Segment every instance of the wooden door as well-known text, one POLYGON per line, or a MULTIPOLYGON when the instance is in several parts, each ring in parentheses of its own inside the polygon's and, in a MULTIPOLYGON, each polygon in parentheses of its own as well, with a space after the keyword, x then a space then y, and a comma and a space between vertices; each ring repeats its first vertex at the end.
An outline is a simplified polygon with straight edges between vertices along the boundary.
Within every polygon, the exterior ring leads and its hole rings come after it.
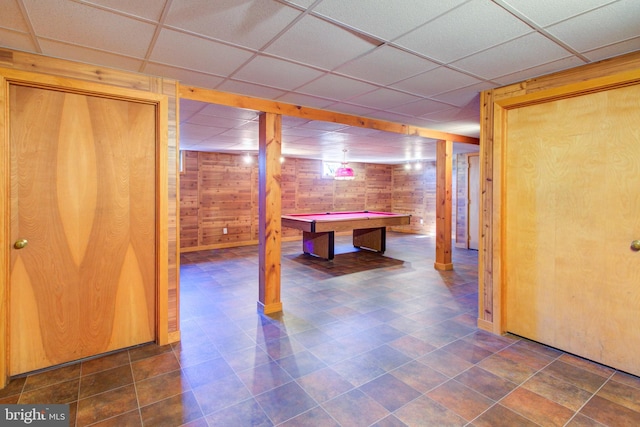
POLYGON ((467 190, 468 188, 468 207, 467 218, 468 242, 467 247, 470 249, 478 250, 479 244, 479 181, 480 172, 479 155, 468 155, 469 168, 467 190))
POLYGON ((156 118, 155 105, 13 84, 9 88, 10 113, 9 118, 11 157, 11 243, 26 239, 25 248, 11 250, 9 317, 9 373, 14 375, 154 340, 156 309, 156 241, 155 222, 156 188, 155 165, 156 118))
POLYGON ((509 331, 640 376, 640 360, 636 350, 640 348, 640 253, 630 250, 631 241, 640 238, 640 109, 640 86, 636 85, 508 110, 505 159, 506 211, 505 233, 506 327, 509 331))

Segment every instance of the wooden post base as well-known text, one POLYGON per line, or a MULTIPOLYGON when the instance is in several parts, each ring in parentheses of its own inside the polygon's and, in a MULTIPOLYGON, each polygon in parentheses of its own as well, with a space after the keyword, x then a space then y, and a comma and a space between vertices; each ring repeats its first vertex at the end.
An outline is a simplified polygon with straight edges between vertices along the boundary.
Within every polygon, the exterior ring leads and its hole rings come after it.
POLYGON ((257 310, 258 312, 266 315, 269 314, 274 313, 281 312, 283 308, 282 302, 281 302, 265 305, 259 301, 257 303, 257 310))
POLYGON ((436 270, 445 271, 453 270, 453 263, 441 263, 435 262, 434 265, 434 267, 436 270))

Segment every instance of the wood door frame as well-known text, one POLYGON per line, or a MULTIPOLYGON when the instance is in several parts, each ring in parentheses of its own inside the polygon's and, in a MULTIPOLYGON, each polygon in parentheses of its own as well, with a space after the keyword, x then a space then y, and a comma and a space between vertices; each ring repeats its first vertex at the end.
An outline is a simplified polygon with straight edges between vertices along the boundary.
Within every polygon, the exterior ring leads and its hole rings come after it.
MULTIPOLYGON (((471 179, 470 181, 471 173, 471 157, 478 157, 478 178, 480 177, 480 152, 477 153, 467 153, 466 158, 467 174, 466 179, 467 185, 465 197, 466 209, 466 230, 465 248, 469 250, 471 239, 469 229, 470 231, 470 225, 471 211, 470 207, 471 187, 471 179)), ((477 185, 477 196, 478 208, 481 197, 480 196, 480 179, 478 179, 477 185)), ((480 213, 479 209, 476 217, 477 223, 477 230, 480 231, 480 213)), ((479 235, 477 236, 478 244, 478 248, 474 250, 479 250, 480 240, 481 240, 479 235)))
POLYGON ((11 208, 11 177, 9 116, 10 112, 9 85, 17 85, 47 89, 153 105, 156 111, 156 204, 155 209, 156 263, 156 317, 155 328, 156 342, 161 345, 169 343, 168 318, 168 128, 168 97, 164 95, 111 86, 67 78, 2 68, 0 68, 0 242, 0 265, 5 273, 0 274, 0 390, 9 382, 9 348, 10 344, 9 329, 10 246, 11 208))
MULTIPOLYGON (((602 77, 526 94, 509 94, 504 98, 493 100, 493 143, 492 164, 493 168, 492 191, 493 196, 491 201, 492 219, 491 225, 493 236, 491 257, 493 268, 493 286, 492 293, 493 325, 484 324, 484 328, 500 334, 506 333, 506 299, 507 285, 505 281, 507 261, 505 246, 506 238, 505 234, 507 213, 505 209, 508 190, 505 162, 507 139, 507 119, 508 111, 522 107, 550 102, 568 98, 640 84, 640 70, 636 69, 608 76, 602 77)), ((481 149, 480 168, 480 179, 482 183, 485 178, 485 151, 481 149)), ((483 265, 480 261, 480 272, 479 277, 483 277, 483 265)), ((482 238, 480 242, 480 253, 484 252, 482 238)), ((481 213, 484 208, 481 204, 481 213)))

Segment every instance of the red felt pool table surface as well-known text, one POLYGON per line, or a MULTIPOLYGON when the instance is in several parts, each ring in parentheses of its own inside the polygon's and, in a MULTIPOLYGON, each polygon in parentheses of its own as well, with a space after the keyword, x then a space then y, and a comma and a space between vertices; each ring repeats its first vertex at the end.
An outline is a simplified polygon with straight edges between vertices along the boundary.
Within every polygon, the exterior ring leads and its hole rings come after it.
POLYGON ((384 227, 395 225, 405 225, 410 223, 410 215, 390 212, 368 211, 350 211, 346 212, 307 213, 282 215, 282 225, 310 232, 333 231, 344 231, 362 228, 384 227))
POLYGON ((405 214, 364 210, 366 211, 359 211, 291 214, 282 216, 282 226, 303 230, 303 251, 308 254, 315 255, 329 260, 334 258, 334 232, 353 230, 353 246, 360 248, 367 248, 382 253, 386 250, 386 227, 410 224, 410 214, 405 214))

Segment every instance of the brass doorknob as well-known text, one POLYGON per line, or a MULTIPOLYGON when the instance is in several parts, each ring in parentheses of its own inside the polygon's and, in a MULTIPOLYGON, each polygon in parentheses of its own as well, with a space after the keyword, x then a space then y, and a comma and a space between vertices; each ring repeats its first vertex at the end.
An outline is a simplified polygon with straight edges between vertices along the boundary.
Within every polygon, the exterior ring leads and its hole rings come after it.
POLYGON ((14 244, 14 248, 17 249, 21 249, 27 246, 28 241, 25 239, 18 239, 14 244))
POLYGON ((640 240, 635 240, 631 242, 631 246, 630 246, 633 251, 640 251, 640 240))

